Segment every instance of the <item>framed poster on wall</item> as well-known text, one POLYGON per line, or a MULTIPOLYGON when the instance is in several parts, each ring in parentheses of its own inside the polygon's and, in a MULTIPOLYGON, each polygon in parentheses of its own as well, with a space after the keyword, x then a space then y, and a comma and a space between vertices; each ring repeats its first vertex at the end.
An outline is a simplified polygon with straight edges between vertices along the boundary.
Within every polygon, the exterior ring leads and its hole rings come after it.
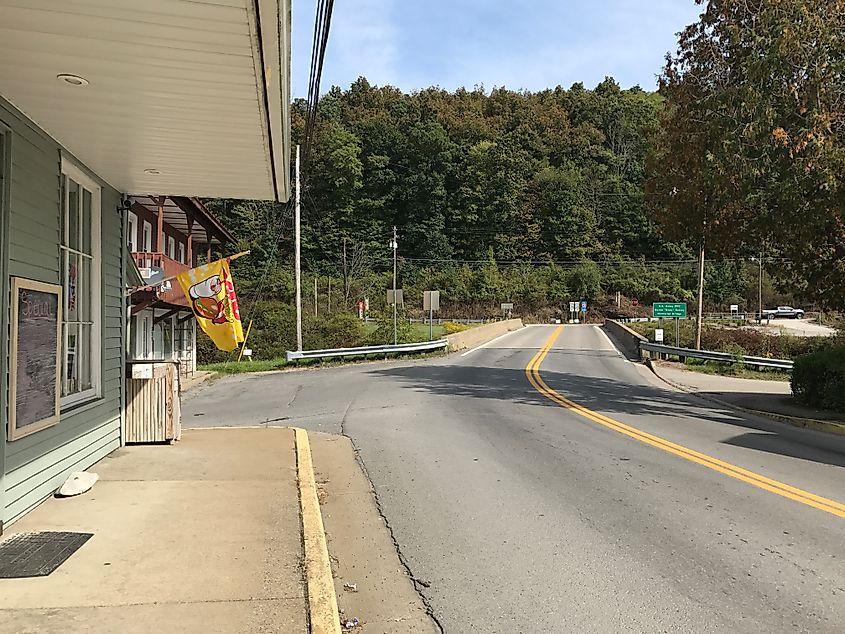
POLYGON ((56 424, 59 420, 60 409, 62 295, 62 286, 13 277, 11 283, 12 296, 10 328, 10 367, 8 440, 13 441, 56 424))

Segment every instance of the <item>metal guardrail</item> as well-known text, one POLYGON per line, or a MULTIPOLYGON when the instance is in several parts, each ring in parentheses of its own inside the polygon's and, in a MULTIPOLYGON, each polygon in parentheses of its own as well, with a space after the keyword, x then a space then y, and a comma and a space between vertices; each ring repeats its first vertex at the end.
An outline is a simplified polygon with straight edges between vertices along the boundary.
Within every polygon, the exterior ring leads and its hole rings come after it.
POLYGON ((747 321, 749 317, 753 318, 755 316, 751 313, 748 313, 744 312, 726 313, 704 313, 704 317, 705 321, 710 320, 720 321, 724 320, 728 321, 732 320, 741 321, 747 321))
POLYGON ((300 351, 286 351, 287 362, 304 359, 316 359, 340 357, 361 356, 388 354, 427 352, 446 348, 448 344, 446 339, 439 340, 395 345, 365 346, 354 348, 348 348, 300 351))
POLYGON ((740 362, 746 365, 791 370, 793 366, 793 361, 789 360, 762 357, 746 356, 739 358, 729 353, 674 347, 648 342, 640 342, 640 350, 687 358, 693 358, 724 363, 735 363, 740 362))
MULTIPOLYGON (((458 319, 440 318, 434 318, 431 323, 438 325, 442 325, 447 322, 463 324, 483 324, 496 320, 492 319, 472 319, 462 318, 458 319)), ((416 318, 410 318, 408 322, 413 323, 429 324, 428 318, 424 318, 420 319, 416 318)))

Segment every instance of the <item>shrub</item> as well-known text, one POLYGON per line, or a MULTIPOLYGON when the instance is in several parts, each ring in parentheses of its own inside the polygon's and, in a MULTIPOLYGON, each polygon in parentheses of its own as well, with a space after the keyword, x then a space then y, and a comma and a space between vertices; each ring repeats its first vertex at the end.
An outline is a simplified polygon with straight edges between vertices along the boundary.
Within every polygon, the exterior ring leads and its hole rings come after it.
POLYGON ((796 400, 806 405, 822 408, 845 413, 845 346, 838 346, 798 357, 795 361, 791 382, 792 390, 796 400))
POLYGON ((309 342, 309 349, 341 348, 346 347, 357 347, 364 344, 366 337, 366 330, 364 324, 358 317, 351 313, 336 313, 330 317, 315 321, 311 333, 314 338, 313 342, 309 342))
MULTIPOLYGON (((370 335, 369 339, 371 344, 376 345, 393 344, 394 338, 394 331, 392 306, 387 306, 384 310, 376 312, 376 328, 370 335)), ((397 343, 409 343, 414 341, 413 332, 412 328, 409 322, 404 309, 397 310, 397 343)))
POLYGON ((449 335, 461 332, 469 328, 469 326, 462 324, 449 321, 443 324, 444 334, 449 335))

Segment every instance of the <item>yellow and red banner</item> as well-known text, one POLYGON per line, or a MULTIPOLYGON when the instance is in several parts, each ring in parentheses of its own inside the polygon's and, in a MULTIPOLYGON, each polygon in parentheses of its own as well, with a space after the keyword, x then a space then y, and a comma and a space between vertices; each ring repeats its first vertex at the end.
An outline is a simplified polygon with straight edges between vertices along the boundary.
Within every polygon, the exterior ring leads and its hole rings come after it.
POLYGON ((229 257, 191 269, 176 276, 200 326, 212 340, 218 349, 229 352, 236 349, 240 343, 245 341, 233 282, 230 271, 229 257))

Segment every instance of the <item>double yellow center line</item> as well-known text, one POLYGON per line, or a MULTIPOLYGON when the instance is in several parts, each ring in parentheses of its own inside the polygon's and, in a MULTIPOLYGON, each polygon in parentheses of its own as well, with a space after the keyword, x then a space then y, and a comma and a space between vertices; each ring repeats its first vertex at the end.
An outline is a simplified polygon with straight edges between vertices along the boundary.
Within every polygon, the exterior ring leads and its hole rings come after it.
POLYGON ((593 411, 572 401, 549 387, 542 378, 539 371, 541 365, 563 330, 563 326, 558 326, 525 368, 527 379, 538 392, 563 407, 594 422, 644 443, 765 490, 840 517, 845 518, 845 504, 819 496, 742 468, 645 432, 593 411))

